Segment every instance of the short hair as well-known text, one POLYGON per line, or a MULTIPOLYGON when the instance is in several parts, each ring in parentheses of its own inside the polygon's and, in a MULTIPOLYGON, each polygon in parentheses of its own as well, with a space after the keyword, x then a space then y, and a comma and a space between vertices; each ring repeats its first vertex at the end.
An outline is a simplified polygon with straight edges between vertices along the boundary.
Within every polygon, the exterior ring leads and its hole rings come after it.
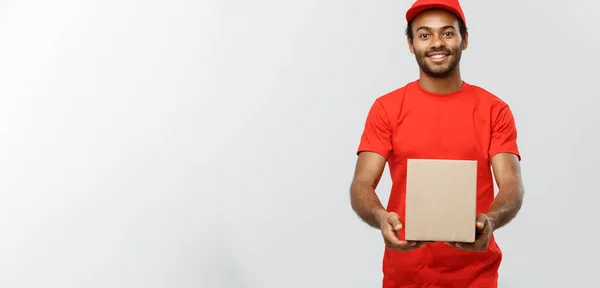
MULTIPOLYGON (((467 31, 467 27, 463 20, 459 18, 458 20, 459 24, 459 32, 462 38, 464 39, 466 36, 467 31)), ((412 23, 413 21, 412 20, 408 22, 407 27, 405 33, 407 37, 410 41, 412 41, 414 36, 413 34, 412 27, 412 23)))

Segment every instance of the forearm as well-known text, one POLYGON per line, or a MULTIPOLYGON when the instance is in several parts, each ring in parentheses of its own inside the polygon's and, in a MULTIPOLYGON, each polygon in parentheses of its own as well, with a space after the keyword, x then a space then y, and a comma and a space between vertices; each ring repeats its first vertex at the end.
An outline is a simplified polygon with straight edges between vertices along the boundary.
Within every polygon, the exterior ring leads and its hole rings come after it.
POLYGON ((487 215, 491 220, 494 230, 498 229, 508 224, 511 220, 515 218, 522 205, 524 191, 523 186, 517 181, 508 183, 499 188, 499 191, 488 211, 487 215))
POLYGON ((350 193, 351 197, 351 204, 352 208, 361 219, 369 225, 377 229, 380 229, 379 219, 382 214, 386 212, 385 208, 382 205, 373 187, 366 183, 356 182, 351 185, 350 193))

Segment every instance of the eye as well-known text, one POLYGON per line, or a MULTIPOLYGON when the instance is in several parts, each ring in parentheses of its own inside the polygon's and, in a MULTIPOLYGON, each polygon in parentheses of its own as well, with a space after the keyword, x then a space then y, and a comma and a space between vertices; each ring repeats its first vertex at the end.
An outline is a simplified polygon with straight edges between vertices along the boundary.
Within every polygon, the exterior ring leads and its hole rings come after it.
POLYGON ((419 37, 420 38, 424 39, 428 36, 430 35, 427 34, 420 34, 419 37))
POLYGON ((454 35, 454 33, 452 32, 446 32, 442 35, 449 37, 454 35))

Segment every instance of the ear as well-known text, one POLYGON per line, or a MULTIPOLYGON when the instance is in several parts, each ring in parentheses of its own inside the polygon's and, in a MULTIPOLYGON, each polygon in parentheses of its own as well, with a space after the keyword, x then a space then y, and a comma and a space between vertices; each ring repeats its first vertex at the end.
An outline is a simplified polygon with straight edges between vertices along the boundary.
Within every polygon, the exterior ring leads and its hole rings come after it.
POLYGON ((414 46, 412 41, 413 40, 407 37, 407 39, 409 50, 411 54, 415 54, 414 46))
POLYGON ((468 45, 468 31, 467 33, 466 31, 465 36, 462 40, 462 42, 461 47, 463 51, 467 49, 468 45))

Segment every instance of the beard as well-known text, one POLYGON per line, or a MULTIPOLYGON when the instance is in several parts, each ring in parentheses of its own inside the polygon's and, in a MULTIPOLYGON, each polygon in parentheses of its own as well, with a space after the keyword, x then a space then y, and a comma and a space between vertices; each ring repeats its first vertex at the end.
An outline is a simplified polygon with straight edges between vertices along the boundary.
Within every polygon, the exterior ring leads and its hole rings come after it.
POLYGON ((421 54, 419 53, 415 53, 416 60, 421 70, 427 75, 434 78, 446 78, 455 70, 459 63, 462 55, 462 51, 458 46, 457 49, 452 49, 444 48, 428 50, 421 54), (448 55, 448 59, 443 64, 427 63, 428 58, 427 55, 434 52, 446 52, 448 55))

